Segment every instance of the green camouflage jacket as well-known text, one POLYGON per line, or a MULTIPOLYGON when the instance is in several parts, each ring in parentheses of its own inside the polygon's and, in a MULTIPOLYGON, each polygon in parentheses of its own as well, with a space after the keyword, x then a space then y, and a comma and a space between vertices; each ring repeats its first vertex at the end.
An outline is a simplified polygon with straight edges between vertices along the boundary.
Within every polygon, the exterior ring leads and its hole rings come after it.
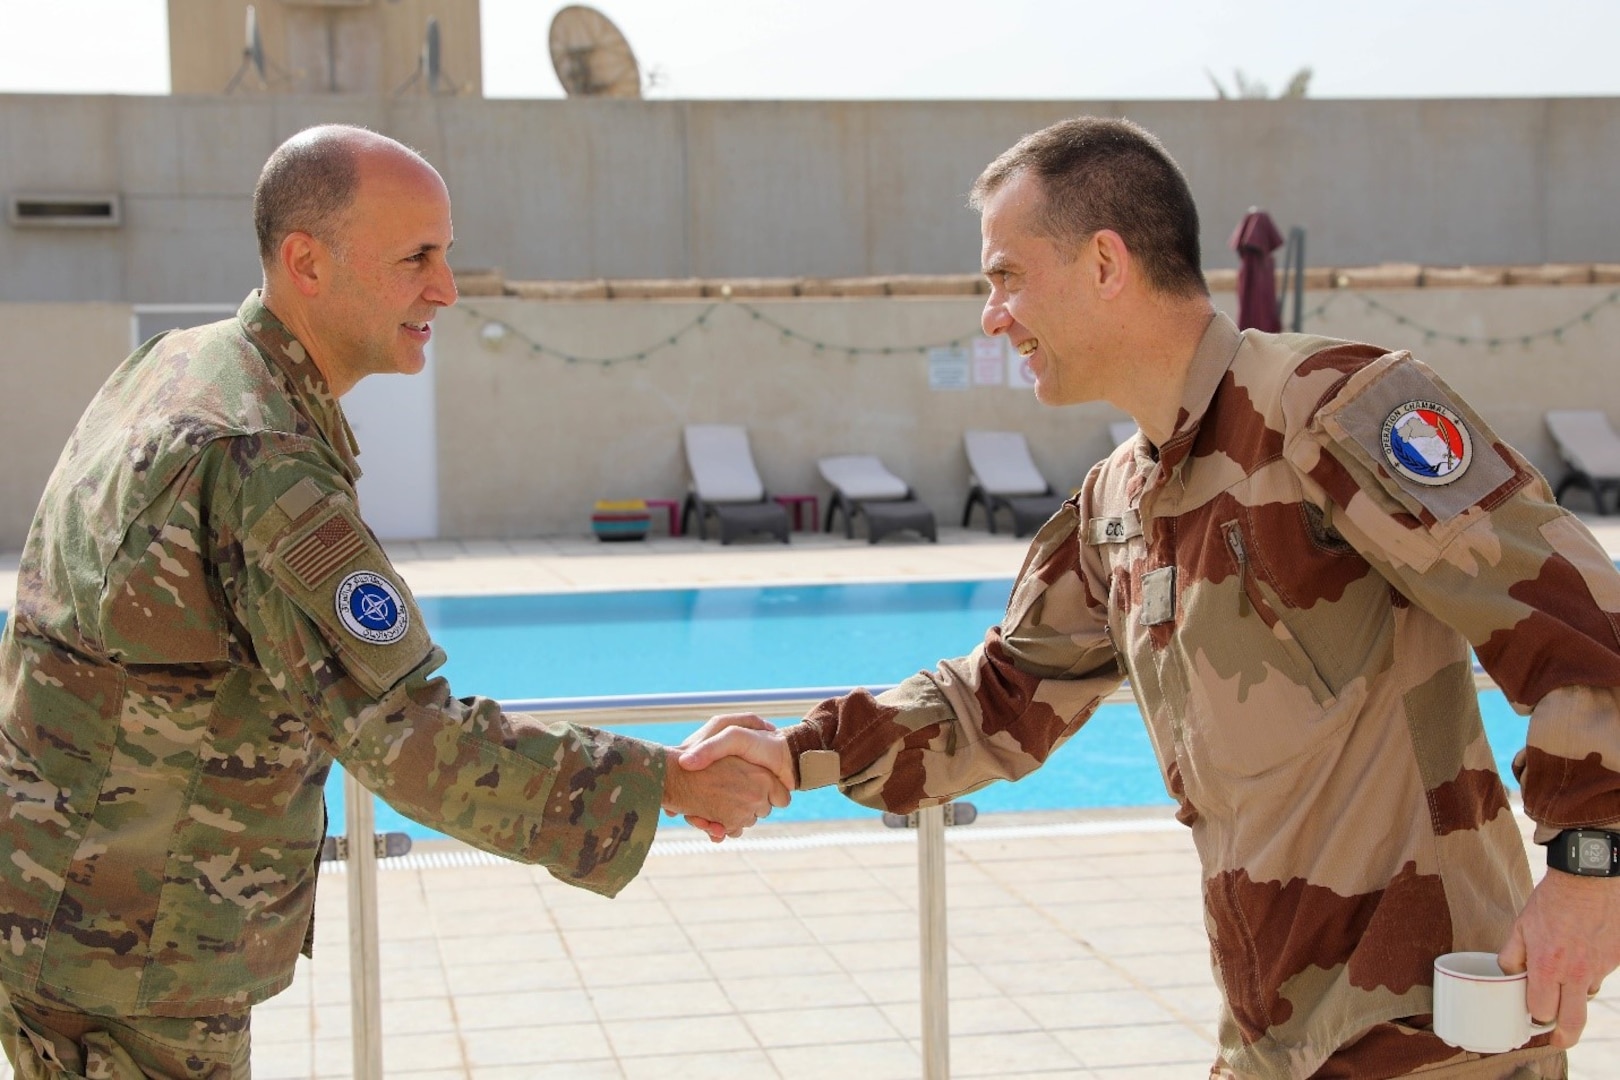
POLYGON ((1469 646, 1529 723, 1528 743, 1516 762, 1526 809, 1543 831, 1620 822, 1620 574, 1584 526, 1556 505, 1544 480, 1434 375, 1407 354, 1316 338, 1242 333, 1218 315, 1197 349, 1174 435, 1156 451, 1140 435, 1092 470, 1081 490, 1036 537, 1003 619, 971 655, 915 676, 878 697, 860 693, 824 703, 787 733, 793 751, 836 750, 845 793, 865 804, 904 812, 1035 770, 1127 676, 1145 718, 1163 776, 1200 853, 1212 956, 1225 1001, 1220 1029, 1224 1066, 1241 1077, 1308 1077, 1359 1036, 1353 1076, 1366 1080, 1467 1058, 1426 1032, 1434 956, 1453 949, 1498 950, 1531 885, 1521 841, 1479 717, 1469 646))
POLYGON ((353 436, 315 364, 253 294, 233 320, 153 339, 124 362, 89 406, 52 475, 22 555, 16 605, 0 639, 0 847, 0 974, 11 986, 91 1012, 183 1016, 239 1010, 284 989, 311 924, 318 852, 324 830, 323 783, 333 758, 401 812, 481 848, 545 866, 561 880, 612 895, 639 871, 657 824, 664 764, 656 748, 636 740, 505 713, 491 700, 453 697, 416 604, 358 514, 353 436))

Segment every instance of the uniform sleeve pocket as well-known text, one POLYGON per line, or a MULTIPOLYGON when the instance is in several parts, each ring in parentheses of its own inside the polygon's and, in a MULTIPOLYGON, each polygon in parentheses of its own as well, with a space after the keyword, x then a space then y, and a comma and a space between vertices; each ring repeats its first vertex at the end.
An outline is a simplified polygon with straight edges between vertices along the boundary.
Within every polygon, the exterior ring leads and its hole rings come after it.
POLYGON ((265 567, 280 592, 311 620, 349 674, 372 696, 381 697, 426 658, 433 645, 416 603, 379 547, 344 499, 334 498, 279 536, 268 550, 265 567))

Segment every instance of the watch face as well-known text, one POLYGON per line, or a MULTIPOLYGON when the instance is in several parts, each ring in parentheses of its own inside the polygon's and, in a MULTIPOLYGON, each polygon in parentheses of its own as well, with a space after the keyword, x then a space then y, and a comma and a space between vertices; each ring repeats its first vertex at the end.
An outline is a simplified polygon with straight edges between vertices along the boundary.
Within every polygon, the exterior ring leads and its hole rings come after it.
POLYGON ((1579 867, 1584 870, 1592 870, 1605 871, 1609 869, 1611 856, 1609 842, 1603 839, 1591 838, 1583 838, 1579 843, 1577 857, 1579 867))

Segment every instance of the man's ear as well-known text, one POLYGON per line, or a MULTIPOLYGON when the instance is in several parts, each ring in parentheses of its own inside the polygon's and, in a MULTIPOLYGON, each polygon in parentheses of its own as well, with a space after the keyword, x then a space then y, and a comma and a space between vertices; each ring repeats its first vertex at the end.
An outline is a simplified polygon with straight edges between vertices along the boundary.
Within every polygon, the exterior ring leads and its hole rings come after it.
POLYGON ((306 232, 294 231, 285 235, 278 252, 278 262, 283 272, 296 290, 303 296, 312 297, 318 294, 326 282, 331 254, 324 244, 306 232))
POLYGON ((1093 234, 1090 241, 1095 259, 1094 283, 1102 299, 1114 299, 1122 292, 1133 275, 1134 269, 1131 253, 1117 232, 1104 228, 1093 234))

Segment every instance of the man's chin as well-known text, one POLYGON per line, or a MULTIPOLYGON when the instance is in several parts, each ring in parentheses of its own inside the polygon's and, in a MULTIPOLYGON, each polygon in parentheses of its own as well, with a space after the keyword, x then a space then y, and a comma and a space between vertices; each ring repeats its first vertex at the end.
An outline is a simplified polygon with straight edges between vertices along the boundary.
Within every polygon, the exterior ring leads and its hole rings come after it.
POLYGON ((391 368, 391 372, 406 375, 415 375, 420 373, 425 369, 426 363, 425 353, 417 352, 397 358, 395 365, 391 368))

